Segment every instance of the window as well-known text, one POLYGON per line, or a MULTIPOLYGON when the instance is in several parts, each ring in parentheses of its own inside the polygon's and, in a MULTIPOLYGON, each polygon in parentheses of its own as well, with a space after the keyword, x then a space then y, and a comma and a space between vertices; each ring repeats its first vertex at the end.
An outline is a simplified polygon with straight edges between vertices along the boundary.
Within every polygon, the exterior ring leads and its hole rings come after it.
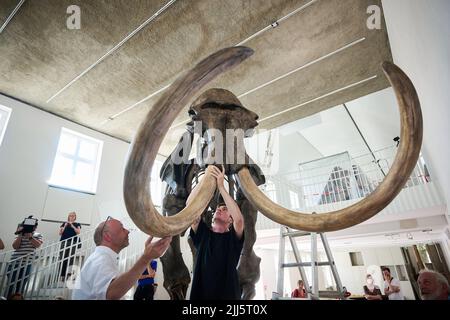
POLYGON ((271 200, 276 203, 277 202, 276 191, 276 187, 274 183, 271 181, 269 180, 268 179, 262 189, 269 198, 271 200))
POLYGON ((298 209, 299 207, 299 200, 298 195, 297 193, 290 190, 289 189, 289 193, 291 206, 293 209, 298 209))
POLYGON ((364 264, 363 258, 361 252, 351 252, 349 253, 352 266, 363 266, 364 264))
POLYGON ((406 270, 406 269, 404 265, 397 265, 395 266, 398 277, 398 280, 403 281, 408 281, 406 270))
POLYGON ((1 145, 6 129, 10 117, 11 111, 11 109, 0 105, 0 145, 1 145))
POLYGON ((158 207, 162 207, 163 189, 163 183, 160 178, 159 176, 162 165, 162 162, 158 161, 155 161, 153 166, 152 168, 150 184, 150 190, 153 204, 158 207))
POLYGON ((396 274, 396 269, 394 265, 385 265, 387 266, 382 266, 380 267, 382 272, 383 272, 383 268, 387 267, 390 271, 390 273, 393 278, 397 278, 398 280, 397 272, 396 274))
POLYGON ((68 129, 62 128, 60 137, 49 184, 53 186, 61 187, 89 193, 94 193, 96 192, 103 142, 68 129))

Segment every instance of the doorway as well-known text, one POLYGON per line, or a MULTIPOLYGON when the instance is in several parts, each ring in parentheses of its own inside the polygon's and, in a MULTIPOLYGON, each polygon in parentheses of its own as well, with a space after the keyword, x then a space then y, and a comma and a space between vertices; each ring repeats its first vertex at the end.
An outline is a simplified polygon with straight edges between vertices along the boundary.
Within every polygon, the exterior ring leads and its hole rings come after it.
POLYGON ((420 300, 420 293, 418 285, 416 281, 420 270, 425 269, 433 270, 442 274, 450 281, 450 272, 440 243, 427 243, 425 244, 418 244, 411 246, 401 248, 402 253, 405 263, 406 270, 408 274, 414 293, 416 299, 420 300))

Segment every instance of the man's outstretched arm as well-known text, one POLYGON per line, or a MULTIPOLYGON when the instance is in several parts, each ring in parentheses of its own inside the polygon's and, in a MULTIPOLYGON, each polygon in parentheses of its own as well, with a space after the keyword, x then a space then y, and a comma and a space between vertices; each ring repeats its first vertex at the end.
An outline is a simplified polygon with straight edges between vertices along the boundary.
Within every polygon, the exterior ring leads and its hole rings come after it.
POLYGON ((122 274, 113 280, 110 284, 107 290, 106 295, 106 299, 111 300, 116 300, 122 298, 130 289, 136 282, 140 277, 142 273, 145 269, 149 261, 157 258, 164 254, 170 244, 172 237, 166 237, 152 243, 152 237, 149 237, 145 244, 145 249, 144 253, 137 261, 130 270, 122 274))
MULTIPOLYGON (((198 183, 194 188, 189 195, 187 200, 186 201, 186 206, 190 205, 193 200, 194 202, 196 198, 200 189, 200 183, 198 183)), ((201 216, 199 216, 199 217, 195 219, 191 225, 191 227, 194 232, 194 234, 197 230, 200 222, 201 216)), ((207 175, 211 176, 213 168, 216 168, 213 166, 208 166, 206 170, 205 171, 205 175, 204 179, 207 175)), ((203 208, 202 212, 206 209, 206 208, 207 207, 203 208)))
POLYGON ((223 166, 221 172, 216 166, 209 166, 212 168, 212 172, 213 176, 217 178, 217 185, 220 193, 227 207, 228 211, 233 219, 233 226, 237 236, 239 240, 242 238, 244 227, 244 222, 242 214, 240 209, 237 204, 227 191, 224 185, 224 178, 225 170, 223 166))

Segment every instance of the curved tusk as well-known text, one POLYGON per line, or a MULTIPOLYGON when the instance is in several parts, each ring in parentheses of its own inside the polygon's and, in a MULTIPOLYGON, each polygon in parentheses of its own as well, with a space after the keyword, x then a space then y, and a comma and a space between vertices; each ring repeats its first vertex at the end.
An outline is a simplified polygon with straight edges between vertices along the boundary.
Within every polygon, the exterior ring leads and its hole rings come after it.
POLYGON ((401 122, 401 141, 394 162, 389 172, 381 184, 368 196, 359 202, 349 207, 332 212, 314 215, 301 213, 289 210, 274 203, 256 186, 247 168, 242 168, 238 174, 238 181, 245 195, 259 211, 275 222, 295 229, 316 232, 325 232, 334 231, 350 227, 365 221, 378 213, 392 201, 402 189, 412 172, 417 162, 420 152, 423 132, 421 108, 416 91, 410 80, 402 70, 390 62, 383 62, 382 67, 395 92, 399 107, 401 122))
POLYGON ((157 102, 147 115, 145 120, 141 125, 135 138, 126 164, 124 180, 124 200, 129 215, 138 228, 147 234, 160 237, 179 234, 186 229, 203 211, 207 206, 212 197, 216 187, 216 182, 213 177, 207 176, 201 181, 196 199, 191 204, 176 215, 164 218, 155 208, 152 202, 149 190, 151 171, 157 152, 164 137, 173 121, 180 111, 199 90, 218 75, 239 64, 253 53, 252 49, 245 47, 233 47, 223 49, 211 55, 202 61, 184 75, 177 79, 157 102))

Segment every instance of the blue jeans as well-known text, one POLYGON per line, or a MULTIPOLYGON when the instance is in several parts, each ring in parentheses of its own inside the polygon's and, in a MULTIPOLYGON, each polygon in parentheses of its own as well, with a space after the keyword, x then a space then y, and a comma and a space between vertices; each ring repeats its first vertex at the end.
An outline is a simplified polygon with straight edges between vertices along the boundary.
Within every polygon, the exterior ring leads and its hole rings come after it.
POLYGON ((29 279, 29 276, 31 272, 32 264, 30 263, 22 263, 21 260, 10 263, 7 269, 7 274, 9 286, 7 296, 8 298, 11 294, 18 293, 22 294, 29 279))

